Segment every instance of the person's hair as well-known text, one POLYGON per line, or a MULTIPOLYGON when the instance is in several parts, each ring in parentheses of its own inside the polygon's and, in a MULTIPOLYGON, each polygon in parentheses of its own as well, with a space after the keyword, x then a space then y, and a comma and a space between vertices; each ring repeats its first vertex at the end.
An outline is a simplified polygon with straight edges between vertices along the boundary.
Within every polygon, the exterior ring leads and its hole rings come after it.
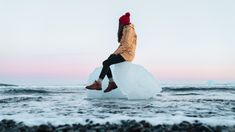
POLYGON ((118 32, 118 42, 120 42, 122 37, 122 34, 124 26, 123 24, 119 23, 118 32))

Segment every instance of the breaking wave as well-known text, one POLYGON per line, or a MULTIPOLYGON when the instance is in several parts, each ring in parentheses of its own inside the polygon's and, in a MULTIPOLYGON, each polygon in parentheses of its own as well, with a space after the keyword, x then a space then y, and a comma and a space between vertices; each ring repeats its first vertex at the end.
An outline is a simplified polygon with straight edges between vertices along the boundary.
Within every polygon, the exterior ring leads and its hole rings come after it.
POLYGON ((11 97, 13 98, 8 98, 0 99, 0 103, 13 103, 25 101, 40 101, 44 98, 40 97, 11 97))
POLYGON ((235 92, 235 88, 233 87, 163 87, 162 90, 162 92, 184 92, 188 91, 186 92, 193 91, 219 91, 221 92, 226 91, 230 91, 235 92))
POLYGON ((44 90, 30 89, 6 89, 8 90, 4 90, 3 93, 8 94, 45 94, 50 93, 50 91, 44 90))

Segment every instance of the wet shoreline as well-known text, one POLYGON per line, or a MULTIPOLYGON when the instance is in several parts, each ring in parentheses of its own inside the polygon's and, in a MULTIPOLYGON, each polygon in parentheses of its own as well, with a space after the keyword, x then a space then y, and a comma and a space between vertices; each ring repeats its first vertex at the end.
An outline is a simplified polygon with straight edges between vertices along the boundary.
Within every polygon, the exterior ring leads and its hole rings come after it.
POLYGON ((175 124, 163 124, 153 125, 148 122, 143 120, 138 122, 134 120, 123 120, 119 122, 121 123, 113 123, 107 122, 103 124, 95 123, 93 123, 93 121, 87 119, 85 124, 71 124, 57 125, 53 125, 49 123, 45 124, 29 126, 24 124, 23 122, 16 122, 13 120, 10 120, 4 119, 0 121, 0 131, 3 132, 13 131, 26 132, 75 132, 81 131, 81 132, 85 131, 94 132, 103 132, 107 131, 112 132, 124 132, 128 131, 139 132, 149 132, 153 131, 158 132, 179 131, 194 132, 202 132, 200 131, 209 132, 219 132, 223 131, 230 132, 234 132, 235 130, 235 124, 232 126, 220 125, 214 126, 206 124, 204 124, 196 120, 195 121, 191 123, 186 121, 182 121, 181 123, 175 124))

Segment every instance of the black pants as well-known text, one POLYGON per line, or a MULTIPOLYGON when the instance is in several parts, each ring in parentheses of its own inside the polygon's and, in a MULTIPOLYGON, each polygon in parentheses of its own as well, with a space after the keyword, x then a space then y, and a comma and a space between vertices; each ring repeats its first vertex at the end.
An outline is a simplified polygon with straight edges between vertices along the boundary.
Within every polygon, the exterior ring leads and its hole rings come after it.
POLYGON ((113 54, 109 56, 107 60, 103 61, 103 67, 99 76, 100 79, 104 79, 105 75, 109 76, 108 77, 108 78, 112 78, 112 74, 111 72, 110 65, 118 63, 125 61, 125 59, 119 54, 117 55, 113 54))

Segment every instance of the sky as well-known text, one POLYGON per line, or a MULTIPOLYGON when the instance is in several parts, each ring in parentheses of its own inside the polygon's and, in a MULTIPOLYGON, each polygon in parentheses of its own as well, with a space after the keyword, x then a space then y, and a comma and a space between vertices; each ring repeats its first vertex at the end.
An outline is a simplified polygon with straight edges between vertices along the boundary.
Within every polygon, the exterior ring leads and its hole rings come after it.
POLYGON ((137 46, 135 59, 132 63, 140 65, 147 69, 157 80, 162 81, 235 81, 235 14, 235 1, 231 0, 224 1, 220 0, 149 0, 128 1, 120 0, 113 1, 107 0, 45 0, 35 1, 37 0, 0 0, 0 83, 28 84, 32 85, 45 84, 76 84, 85 83, 90 73, 97 67, 101 66, 103 61, 118 48, 117 36, 118 18, 127 11, 131 13, 131 22, 135 25, 135 29, 137 34, 137 46))

